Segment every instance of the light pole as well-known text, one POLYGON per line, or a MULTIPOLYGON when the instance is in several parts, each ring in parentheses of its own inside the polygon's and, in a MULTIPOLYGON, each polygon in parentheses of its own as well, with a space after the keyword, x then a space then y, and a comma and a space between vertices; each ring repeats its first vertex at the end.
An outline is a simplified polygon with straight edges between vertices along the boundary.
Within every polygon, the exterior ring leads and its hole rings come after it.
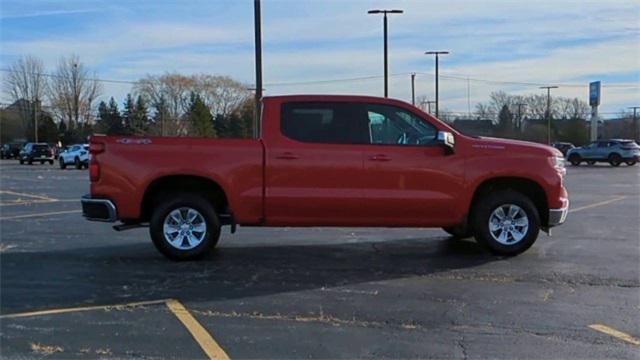
POLYGON ((438 77, 439 71, 439 55, 445 55, 449 54, 449 51, 428 51, 424 53, 427 55, 435 55, 435 116, 438 117, 439 115, 439 75, 438 77))
POLYGON ((638 120, 636 114, 636 110, 640 108, 640 107, 636 106, 632 107, 629 107, 629 109, 633 109, 633 129, 634 129, 633 133, 634 139, 632 140, 636 140, 640 139, 640 135, 638 132, 638 120))
POLYGON ((254 21, 255 43, 255 64, 256 80, 255 103, 255 115, 253 127, 253 134, 254 138, 258 138, 259 134, 259 125, 261 117, 261 110, 262 108, 261 103, 263 86, 262 81, 262 54, 261 31, 261 15, 260 0, 254 0, 254 21))
POLYGON ((384 48, 384 98, 388 97, 388 27, 387 14, 402 14, 404 10, 382 10, 376 9, 378 10, 369 10, 367 14, 383 14, 383 26, 384 48))
POLYGON ((550 111, 551 103, 550 90, 552 89, 556 89, 559 87, 557 86, 543 86, 539 88, 542 89, 546 89, 547 91, 547 108, 546 112, 547 122, 547 135, 548 145, 552 144, 551 143, 551 115, 550 111))
POLYGON ((412 73, 411 76, 411 85, 412 101, 412 105, 416 106, 415 105, 415 81, 416 73, 412 73))

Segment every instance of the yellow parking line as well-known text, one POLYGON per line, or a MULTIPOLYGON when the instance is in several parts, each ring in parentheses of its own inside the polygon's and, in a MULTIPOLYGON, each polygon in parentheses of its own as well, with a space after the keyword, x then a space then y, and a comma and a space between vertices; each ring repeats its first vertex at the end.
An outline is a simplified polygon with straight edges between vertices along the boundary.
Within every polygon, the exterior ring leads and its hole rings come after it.
POLYGON ((2 217, 0 217, 0 220, 7 220, 18 219, 36 217, 40 217, 54 215, 68 214, 73 213, 78 213, 83 211, 81 210, 70 210, 66 211, 51 212, 43 213, 29 214, 21 215, 2 217))
POLYGON ((228 360, 229 358, 225 351, 223 350, 213 338, 179 301, 171 299, 166 301, 166 305, 171 311, 182 323, 187 329, 198 343, 202 349, 210 359, 219 359, 228 360))
POLYGON ((56 199, 45 196, 32 194, 16 192, 7 190, 0 190, 0 194, 3 194, 1 193, 17 196, 23 196, 37 199, 51 201, 55 201, 56 199))
POLYGON ((56 203, 59 202, 80 202, 80 200, 78 199, 53 199, 49 200, 42 200, 22 201, 8 202, 0 203, 0 207, 5 206, 29 205, 36 204, 56 203))
POLYGON ((569 212, 570 213, 576 212, 589 209, 596 207, 605 205, 625 199, 628 196, 618 196, 618 197, 611 199, 584 206, 576 208, 570 209, 569 212))
POLYGON ((588 326, 589 328, 606 334, 637 346, 640 346, 640 339, 637 338, 631 335, 612 328, 602 324, 593 324, 588 326))
POLYGON ((135 307, 165 303, 167 299, 162 299, 160 300, 142 301, 122 304, 89 306, 66 308, 52 309, 19 313, 0 315, 0 319, 9 318, 16 318, 38 316, 59 314, 75 312, 98 310, 104 310, 135 307))

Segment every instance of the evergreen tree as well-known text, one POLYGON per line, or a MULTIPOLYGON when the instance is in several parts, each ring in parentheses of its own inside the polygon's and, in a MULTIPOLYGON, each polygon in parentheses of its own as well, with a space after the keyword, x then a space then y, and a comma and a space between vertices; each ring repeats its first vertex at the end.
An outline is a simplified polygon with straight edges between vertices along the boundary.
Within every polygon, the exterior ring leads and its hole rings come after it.
POLYGON ((212 137, 216 137, 216 132, 213 125, 213 117, 209 109, 199 95, 192 93, 189 109, 187 114, 187 118, 191 127, 191 136, 212 137))
POLYGON ((118 106, 116 101, 111 96, 108 106, 104 101, 100 103, 98 110, 98 116, 99 118, 96 131, 109 135, 123 134, 123 130, 122 120, 118 106))
POLYGON ((503 105, 499 113, 498 118, 498 131, 501 136, 508 136, 511 134, 513 127, 513 115, 509 109, 507 105, 503 105))
POLYGON ((229 125, 228 118, 224 116, 221 114, 217 114, 215 117, 214 126, 216 133, 218 137, 225 138, 229 137, 228 135, 229 129, 229 125))
POLYGON ((153 125, 155 129, 153 133, 163 136, 167 135, 167 124, 171 121, 171 117, 170 112, 168 105, 164 96, 161 96, 159 100, 153 105, 154 109, 154 114, 152 119, 153 125))
POLYGON ((131 117, 131 129, 133 134, 140 135, 145 135, 149 129, 149 122, 147 105, 142 96, 138 96, 134 107, 134 111, 131 117))
POLYGON ((246 133, 245 125, 238 111, 235 111, 228 116, 228 137, 235 138, 241 138, 245 137, 246 133))
POLYGON ((131 94, 127 94, 126 101, 125 99, 124 106, 122 116, 124 128, 124 134, 134 134, 134 130, 135 115, 136 109, 134 100, 131 94))

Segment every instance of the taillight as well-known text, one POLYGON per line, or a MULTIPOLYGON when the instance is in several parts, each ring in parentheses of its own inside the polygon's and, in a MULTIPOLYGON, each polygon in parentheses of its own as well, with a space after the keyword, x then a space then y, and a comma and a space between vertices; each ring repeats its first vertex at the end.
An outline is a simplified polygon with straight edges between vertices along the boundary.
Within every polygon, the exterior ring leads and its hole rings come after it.
POLYGON ((97 154, 105 151, 105 147, 104 143, 94 143, 92 142, 89 147, 89 150, 91 154, 97 154))
POLYGON ((95 161, 91 161, 89 166, 90 180, 90 181, 95 182, 99 180, 100 176, 100 164, 95 161))

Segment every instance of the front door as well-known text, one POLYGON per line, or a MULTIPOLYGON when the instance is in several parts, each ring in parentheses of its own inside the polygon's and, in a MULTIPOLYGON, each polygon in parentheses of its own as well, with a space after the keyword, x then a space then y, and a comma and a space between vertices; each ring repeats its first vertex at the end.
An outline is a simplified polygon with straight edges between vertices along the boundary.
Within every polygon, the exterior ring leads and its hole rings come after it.
POLYGON ((365 174, 363 186, 364 196, 363 205, 367 216, 373 221, 386 226, 429 226, 445 223, 451 220, 455 213, 460 213, 452 208, 455 198, 462 193, 464 173, 463 159, 455 154, 450 155, 436 141, 438 129, 426 120, 406 109, 390 105, 370 104, 365 106, 369 125, 369 143, 363 151, 365 174))

